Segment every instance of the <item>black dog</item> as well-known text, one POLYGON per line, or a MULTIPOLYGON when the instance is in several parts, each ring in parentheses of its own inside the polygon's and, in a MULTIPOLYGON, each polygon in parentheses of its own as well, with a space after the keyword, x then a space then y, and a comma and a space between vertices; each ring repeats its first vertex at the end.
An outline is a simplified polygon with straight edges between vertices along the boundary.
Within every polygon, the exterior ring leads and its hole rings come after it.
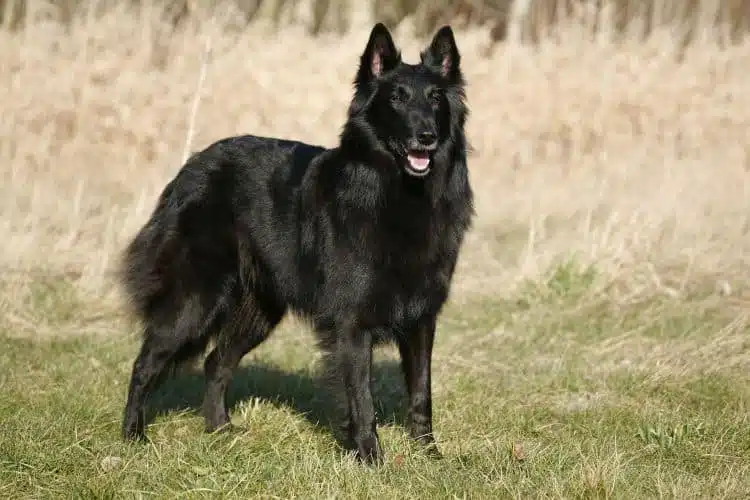
POLYGON ((151 217, 127 248, 122 277, 125 289, 145 327, 143 345, 133 367, 122 431, 126 439, 144 438, 144 405, 148 395, 172 366, 201 355, 213 338, 215 346, 205 360, 206 389, 203 410, 208 432, 230 424, 224 395, 241 357, 264 341, 288 310, 310 320, 345 389, 347 443, 367 463, 381 458, 370 384, 373 345, 389 339, 399 346, 410 403, 408 425, 411 436, 438 455, 432 432, 431 359, 436 319, 447 297, 462 241, 474 214, 473 197, 468 178, 464 80, 459 66, 460 58, 450 26, 439 29, 417 65, 404 64, 387 28, 379 23, 372 29, 355 81, 355 92, 337 148, 328 149, 286 140, 246 136, 223 139, 192 156, 164 190, 151 217))

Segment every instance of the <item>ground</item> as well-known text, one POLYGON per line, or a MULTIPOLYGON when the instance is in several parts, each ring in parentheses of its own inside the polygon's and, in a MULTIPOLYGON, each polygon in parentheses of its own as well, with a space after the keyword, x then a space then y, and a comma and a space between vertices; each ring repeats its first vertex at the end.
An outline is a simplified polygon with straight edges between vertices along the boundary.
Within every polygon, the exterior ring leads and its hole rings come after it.
MULTIPOLYGON (((471 175, 477 198, 477 219, 462 253, 451 300, 439 322, 434 365, 435 427, 445 458, 431 461, 408 442, 403 429, 403 388, 394 349, 378 351, 375 387, 387 463, 380 469, 364 468, 338 450, 328 427, 331 401, 317 383, 319 365, 308 329, 290 318, 271 340, 246 357, 231 388, 233 434, 205 435, 197 413, 203 381, 196 367, 168 382, 155 398, 149 445, 122 444, 119 431, 130 367, 138 347, 138 326, 127 315, 113 277, 121 250, 147 216, 165 182, 175 173, 186 153, 230 134, 251 132, 335 145, 369 26, 356 26, 349 35, 311 39, 292 26, 273 33, 261 24, 246 33, 226 32, 218 22, 167 36, 154 24, 115 13, 66 33, 41 23, 15 35, 0 30, 3 106, 0 122, 0 228, 5 239, 0 261, 0 494, 8 498, 142 496, 376 497, 739 498, 750 492, 750 359, 749 310, 750 96, 746 81, 750 44, 723 49, 709 39, 680 51, 667 31, 645 42, 590 41, 575 24, 535 49, 511 43, 488 50, 486 31, 456 31, 469 84, 471 175)), ((405 28, 394 33, 408 62, 427 41, 414 39, 405 28)))

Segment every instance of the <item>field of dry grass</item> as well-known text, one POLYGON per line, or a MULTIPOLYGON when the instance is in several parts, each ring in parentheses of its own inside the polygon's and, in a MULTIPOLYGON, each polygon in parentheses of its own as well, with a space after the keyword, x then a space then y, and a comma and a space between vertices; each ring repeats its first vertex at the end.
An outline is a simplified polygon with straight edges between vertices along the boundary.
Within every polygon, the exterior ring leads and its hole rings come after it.
MULTIPOLYGON (((575 372, 597 382, 625 372, 641 374, 649 384, 665 380, 694 382, 698 376, 725 375, 740 395, 730 424, 747 430, 750 298, 750 88, 747 83, 750 43, 722 49, 708 38, 681 50, 668 28, 644 42, 612 44, 605 39, 592 40, 574 23, 562 26, 558 39, 531 47, 510 43, 489 48, 487 31, 476 29, 456 33, 468 82, 469 136, 475 150, 469 162, 479 216, 465 246, 436 355, 440 366, 436 391, 450 401, 461 373, 500 377, 509 395, 524 392, 524 404, 570 409, 602 400, 618 405, 637 404, 639 396, 602 381, 580 393, 550 381, 575 372)), ((179 168, 188 140, 193 151, 229 134, 249 133, 275 135, 333 146, 340 130, 358 58, 369 32, 369 19, 356 21, 349 35, 311 38, 294 25, 274 31, 259 21, 245 32, 226 30, 218 22, 165 35, 158 23, 114 13, 100 19, 82 19, 69 33, 52 24, 34 24, 16 33, 0 31, 0 179, 0 232, 4 239, 0 256, 0 333, 10 339, 94 338, 106 346, 134 330, 124 314, 112 274, 123 246, 148 216, 161 189, 179 168), (211 49, 191 134, 192 111, 207 46, 211 49)), ((576 476, 594 492, 614 493, 628 474, 620 470, 622 456, 597 448, 576 476)), ((711 468, 715 481, 701 491, 732 496, 747 487, 748 462, 736 456, 732 466, 711 468)), ((439 413, 444 433, 455 423, 448 453, 466 448, 459 435, 502 451, 507 436, 494 440, 439 413)), ((295 366, 308 350, 279 343, 266 352, 282 366, 295 366)), ((411 36, 408 23, 394 32, 407 60, 416 60, 423 41, 411 36)), ((674 484, 663 478, 649 493, 688 493, 697 486, 689 474, 674 484)), ((116 373, 118 392, 124 390, 133 344, 127 344, 116 373)), ((121 400, 111 406, 112 441, 116 436, 121 400)), ((549 452, 540 438, 526 444, 541 456, 549 452)), ((750 452, 750 441, 742 437, 732 449, 750 452)), ((551 496, 575 494, 543 483, 551 496)))
MULTIPOLYGON (((489 55, 486 33, 478 30, 459 34, 472 111, 468 132, 475 150, 470 166, 478 200, 478 220, 464 253, 455 295, 460 300, 475 294, 507 294, 520 281, 542 275, 556 259, 574 253, 616 283, 622 296, 665 293, 680 296, 695 288, 732 288, 732 303, 741 298, 747 281, 748 240, 747 236, 750 99, 745 80, 750 51, 746 44, 720 51, 709 41, 689 48, 679 63, 668 31, 656 34, 650 42, 616 46, 583 38, 573 24, 563 34, 563 42, 533 48, 500 44, 489 55)), ((187 139, 193 151, 225 135, 243 133, 271 134, 334 145, 350 95, 353 70, 368 30, 361 22, 348 36, 308 39, 292 26, 275 33, 260 23, 244 33, 228 34, 215 25, 166 36, 158 25, 113 14, 65 34, 54 25, 37 24, 18 34, 0 33, 4 99, 0 138, 2 178, 0 209, 4 249, 0 257, 4 327, 12 331, 38 335, 55 334, 29 310, 29 283, 51 274, 64 278, 89 305, 74 332, 100 317, 99 310, 117 299, 109 276, 123 245, 150 212, 159 191, 180 166, 187 139), (212 49, 192 133, 187 132, 208 40, 212 49)), ((420 45, 403 27, 399 38, 407 58, 415 59, 420 45)))

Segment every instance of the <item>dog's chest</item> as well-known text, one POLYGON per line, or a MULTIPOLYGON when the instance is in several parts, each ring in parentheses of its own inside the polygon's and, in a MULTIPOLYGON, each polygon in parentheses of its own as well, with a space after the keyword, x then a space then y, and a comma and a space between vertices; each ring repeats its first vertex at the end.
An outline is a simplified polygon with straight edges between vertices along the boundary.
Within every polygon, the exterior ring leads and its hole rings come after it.
POLYGON ((378 312, 378 321, 387 323, 397 328, 408 328, 426 316, 437 314, 447 296, 451 271, 454 265, 452 257, 454 253, 447 247, 448 242, 438 233, 433 235, 433 239, 403 237, 400 245, 386 245, 383 250, 387 252, 374 262, 373 273, 372 292, 367 302, 374 306, 373 312, 378 312))
POLYGON ((354 258, 363 268, 361 284, 366 285, 358 290, 365 293, 357 298, 360 312, 370 327, 384 327, 396 333, 409 331, 425 318, 437 315, 446 299, 465 224, 464 220, 456 209, 447 203, 428 203, 425 198, 407 203, 402 200, 386 204, 386 208, 369 219, 362 220, 355 231, 348 233, 349 250, 358 255, 354 258))

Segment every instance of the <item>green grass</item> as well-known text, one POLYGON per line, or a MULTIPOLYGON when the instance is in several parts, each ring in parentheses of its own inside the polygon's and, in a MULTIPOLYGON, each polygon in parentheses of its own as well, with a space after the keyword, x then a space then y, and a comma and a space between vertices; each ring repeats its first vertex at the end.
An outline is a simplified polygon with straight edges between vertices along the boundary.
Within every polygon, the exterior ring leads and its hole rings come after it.
MULTIPOLYGON (((433 461, 409 443, 401 426, 404 415, 401 376, 393 349, 383 348, 377 356, 375 392, 386 462, 380 469, 364 467, 339 450, 327 424, 332 414, 330 396, 318 387, 316 358, 309 334, 290 322, 256 352, 247 356, 235 377, 230 396, 236 432, 214 435, 202 433, 202 419, 195 411, 201 399, 203 382, 198 370, 187 370, 165 384, 152 401, 154 420, 147 430, 150 444, 126 444, 120 441, 120 421, 131 363, 137 349, 137 336, 31 341, 7 334, 0 336, 0 496, 6 498, 216 497, 341 498, 742 498, 750 494, 750 342, 747 329, 720 301, 652 299, 622 306, 595 289, 596 273, 565 262, 541 284, 526 287, 512 300, 488 300, 446 310, 439 327, 435 358, 435 425, 445 458, 433 461)), ((49 286, 34 293, 40 311, 61 321, 69 316, 68 305, 75 302, 67 289, 49 286), (56 314, 55 303, 66 310, 56 314)))

